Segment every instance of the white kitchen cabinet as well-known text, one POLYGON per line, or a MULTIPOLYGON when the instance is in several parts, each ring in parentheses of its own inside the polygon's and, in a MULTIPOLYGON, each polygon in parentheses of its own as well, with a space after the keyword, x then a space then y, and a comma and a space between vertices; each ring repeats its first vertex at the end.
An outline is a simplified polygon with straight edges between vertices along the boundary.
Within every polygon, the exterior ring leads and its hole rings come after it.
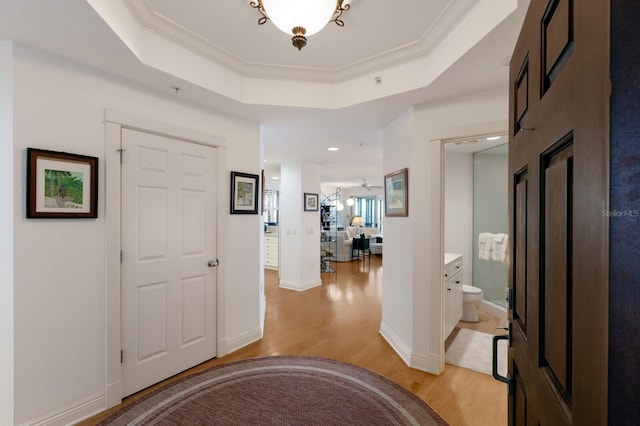
POLYGON ((279 235, 276 227, 269 227, 273 230, 270 232, 265 232, 264 237, 264 267, 270 269, 278 269, 279 263, 279 235))

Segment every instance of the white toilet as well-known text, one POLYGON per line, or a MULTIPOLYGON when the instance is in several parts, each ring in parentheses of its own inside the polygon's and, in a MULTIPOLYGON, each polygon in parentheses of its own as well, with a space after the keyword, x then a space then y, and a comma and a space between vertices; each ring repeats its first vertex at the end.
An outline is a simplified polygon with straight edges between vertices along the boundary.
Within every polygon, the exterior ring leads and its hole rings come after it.
POLYGON ((480 288, 469 285, 463 285, 463 308, 462 321, 471 322, 479 322, 478 312, 478 308, 479 304, 483 299, 483 292, 480 288))

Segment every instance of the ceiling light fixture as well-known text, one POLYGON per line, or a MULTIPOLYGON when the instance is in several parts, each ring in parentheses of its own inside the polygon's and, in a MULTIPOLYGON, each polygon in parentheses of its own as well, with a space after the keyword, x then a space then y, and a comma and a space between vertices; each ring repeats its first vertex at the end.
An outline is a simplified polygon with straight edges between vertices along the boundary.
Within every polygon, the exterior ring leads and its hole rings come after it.
POLYGON ((340 149, 337 147, 328 147, 327 150, 330 151, 337 151, 340 149))
POLYGON ((278 29, 288 34, 292 34, 292 44, 300 51, 307 43, 306 36, 310 36, 322 30, 328 22, 334 22, 341 27, 345 25, 340 16, 349 9, 351 0, 298 0, 294 1, 284 0, 250 0, 250 6, 258 10, 262 16, 258 20, 258 25, 263 25, 267 20, 271 20, 278 29))

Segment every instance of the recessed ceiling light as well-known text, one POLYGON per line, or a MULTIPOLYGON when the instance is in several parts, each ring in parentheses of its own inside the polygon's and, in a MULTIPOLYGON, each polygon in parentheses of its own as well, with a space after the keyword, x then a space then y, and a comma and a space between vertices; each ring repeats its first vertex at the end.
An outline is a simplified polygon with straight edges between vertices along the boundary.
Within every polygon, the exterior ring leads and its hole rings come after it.
POLYGON ((340 149, 337 147, 329 147, 328 150, 331 151, 337 151, 340 149))
POLYGON ((273 176, 272 179, 275 180, 279 180, 279 177, 277 176, 273 176))
POLYGON ((497 140, 501 138, 501 136, 493 136, 491 137, 487 137, 486 140, 490 141, 497 140))

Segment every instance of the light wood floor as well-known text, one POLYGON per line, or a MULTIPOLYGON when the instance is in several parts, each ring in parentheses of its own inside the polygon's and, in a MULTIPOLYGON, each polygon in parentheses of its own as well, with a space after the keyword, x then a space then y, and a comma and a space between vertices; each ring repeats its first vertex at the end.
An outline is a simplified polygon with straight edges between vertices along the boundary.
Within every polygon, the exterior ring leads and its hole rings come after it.
MULTIPOLYGON (((452 425, 494 426, 507 424, 507 387, 490 376, 447 364, 444 374, 437 376, 407 367, 378 332, 381 321, 382 257, 372 255, 370 266, 365 266, 359 261, 338 264, 338 274, 322 274, 322 286, 302 292, 278 288, 278 276, 276 271, 265 270, 265 290, 267 302, 264 337, 259 341, 226 356, 206 362, 176 377, 216 365, 246 358, 277 355, 300 355, 331 358, 363 367, 389 378, 411 391, 427 403, 452 425)), ((495 327, 503 324, 501 320, 481 311, 481 322, 472 324, 460 322, 459 326, 494 334, 504 334, 495 327)), ((118 409, 121 405, 79 424, 93 425, 118 409)), ((126 399, 122 405, 128 404, 156 387, 152 387, 126 399)))

